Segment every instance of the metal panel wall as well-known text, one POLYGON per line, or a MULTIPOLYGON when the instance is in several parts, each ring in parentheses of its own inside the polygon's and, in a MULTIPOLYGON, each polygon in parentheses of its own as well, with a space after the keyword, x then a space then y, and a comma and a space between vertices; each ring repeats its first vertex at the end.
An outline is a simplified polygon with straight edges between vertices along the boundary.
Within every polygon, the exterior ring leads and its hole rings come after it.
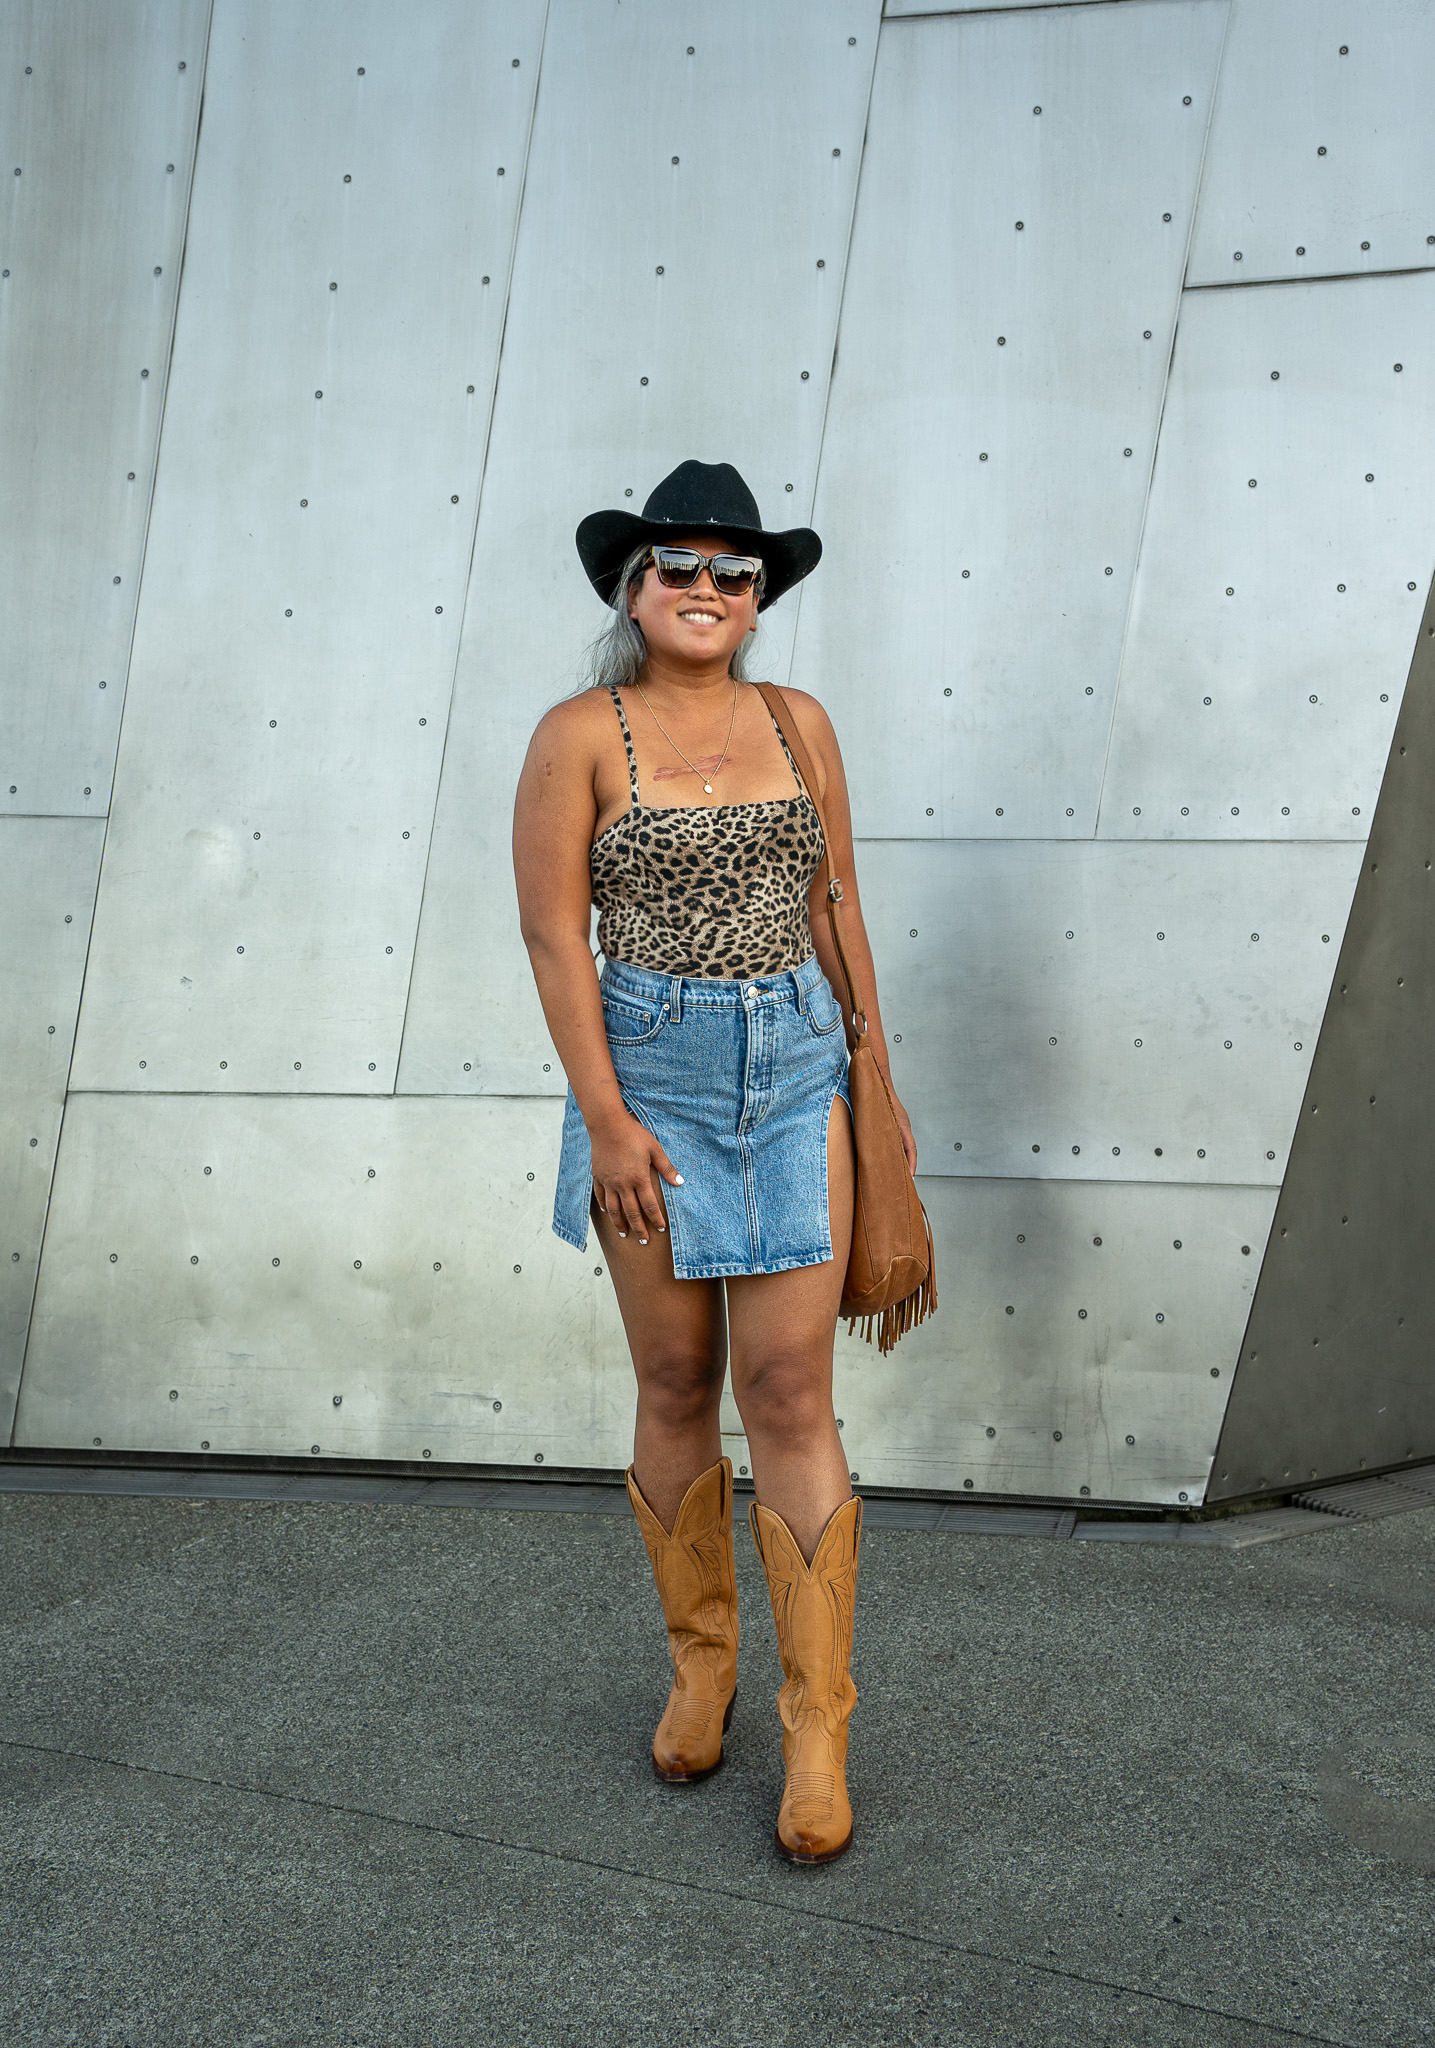
POLYGON ((100 820, 0 818, 0 1443, 9 1440, 60 1129, 103 833, 100 820))
POLYGON ((1266 1189, 922 1179, 921 1191, 933 1224, 941 1292, 941 1312, 885 1359, 855 1338, 839 1337, 835 1389, 850 1466, 869 1485, 1187 1504, 1200 1501, 1275 1199, 1266 1189))
POLYGON ((1435 127, 1430 118, 1430 81, 1435 75, 1435 11, 1423 0, 1235 0, 1187 282, 1200 284, 1401 270, 1435 262, 1435 127))
MULTIPOLYGON (((530 730, 603 617, 571 556, 571 527, 594 505, 634 503, 684 455, 737 461, 773 524, 815 519, 829 550, 820 576, 769 616, 766 662, 827 700, 846 742, 895 1072, 917 1120, 943 1307, 891 1360, 843 1336, 836 1380, 850 1462, 864 1483, 1193 1505, 1202 1498, 1322 1004, 1435 543, 1429 470, 1429 275, 1181 293, 1190 222, 1276 227, 1319 199, 1293 109, 1273 92, 1281 1, 1216 0, 1000 8, 879 24, 874 0, 838 21, 816 0, 742 1, 717 17, 689 0, 520 0, 481 10, 217 0, 187 263, 92 969, 45 1244, 17 1426, 23 1445, 620 1466, 627 1457, 632 1381, 606 1276, 548 1232, 561 1089, 517 934, 507 848, 513 779, 530 730)), ((79 937, 39 882, 13 943, 57 996, 35 1089, 49 1122, 8 1112, 21 1201, 13 1282, 27 1294, 79 937)), ((1406 0, 1371 0, 1346 36, 1342 149, 1363 158, 1343 188, 1404 220, 1426 143, 1371 141, 1378 41, 1423 49, 1406 0)), ((1302 1187, 1322 1258, 1341 1273, 1329 1173, 1302 1187)), ((1262 1279, 1276 1324, 1294 1326, 1280 1243, 1262 1279)), ((78 458, 54 500, 83 541, 78 458)), ((1328 69, 1322 0, 1299 62, 1328 69)), ((1247 1375, 1233 1416, 1272 1429, 1247 1375)), ((1316 221, 1332 250, 1345 229, 1338 196, 1316 221)), ((1330 1052, 1357 1079, 1368 1033, 1330 1052)), ((13 1028, 33 1047, 42 1019, 28 996, 13 1028)), ((1358 1304, 1371 1256, 1331 1299, 1358 1304)), ((86 880, 79 839, 54 871, 86 880)), ((1371 973, 1407 969, 1382 940, 1371 973)))
POLYGON ((1435 1286, 1429 1250, 1435 1234, 1435 1179, 1431 1172, 1435 1101, 1430 1052, 1435 1003, 1435 589, 1431 588, 1335 979, 1215 1460, 1212 1493, 1227 1499, 1430 1456, 1435 1446, 1430 1353, 1435 1342, 1435 1286))
POLYGON ((0 13, 0 133, 5 141, 0 238, 0 613, 5 623, 0 675, 0 813, 103 815, 108 805, 163 398, 204 65, 209 0, 144 0, 120 8, 100 0, 12 0, 0 13))
POLYGON ((821 697, 863 758, 853 792, 854 826, 861 837, 1089 837, 1096 819, 1109 718, 1224 18, 1224 0, 1156 4, 894 22, 882 39, 814 522, 829 542, 822 570, 805 589, 792 679, 821 697))
MULTIPOLYGON (((605 617, 576 567, 571 535, 580 517, 600 505, 640 507, 650 488, 684 457, 733 461, 748 479, 770 524, 799 525, 809 517, 875 45, 878 5, 865 0, 837 14, 822 0, 734 0, 719 16, 690 0, 654 7, 595 0, 554 0, 457 683, 400 1072, 400 1089, 538 1093, 563 1089, 519 935, 508 856, 514 782, 534 723, 576 680, 576 655, 605 617)), ((784 672, 796 603, 791 598, 763 616, 770 672, 784 672)))
POLYGON ((895 1081, 914 1123, 926 1174, 1279 1185, 1360 855, 1351 845, 1251 846, 873 842, 859 848, 865 912, 871 928, 895 1081))
POLYGON ((562 1112, 553 1103, 185 1098, 85 1096, 71 1102, 15 1438, 24 1445, 377 1457, 617 1467, 629 1457, 632 1374, 602 1257, 580 1259, 548 1229, 562 1112))
POLYGON ((474 521, 543 19, 543 0, 394 11, 375 0, 329 0, 295 9, 277 0, 220 0, 215 13, 185 279, 130 691, 76 1059, 80 1088, 378 1090, 393 1084, 474 521))
POLYGON ((1382 773, 1435 550, 1435 356, 1435 274, 1186 295, 1113 724, 1099 829, 1104 838, 1364 839, 1382 773))

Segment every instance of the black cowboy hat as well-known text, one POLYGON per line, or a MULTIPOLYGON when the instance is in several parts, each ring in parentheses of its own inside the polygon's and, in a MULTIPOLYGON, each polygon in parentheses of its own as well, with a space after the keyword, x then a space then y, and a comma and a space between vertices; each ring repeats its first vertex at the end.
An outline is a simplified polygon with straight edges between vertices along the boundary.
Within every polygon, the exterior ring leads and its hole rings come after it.
POLYGON ((576 544, 584 567, 598 595, 610 606, 615 598, 623 563, 644 542, 672 540, 674 534, 706 528, 763 559, 767 577, 758 609, 764 609, 815 568, 822 554, 821 540, 812 529, 801 527, 780 532, 765 531, 754 496, 737 470, 727 463, 710 465, 688 459, 655 486, 640 515, 616 510, 594 512, 583 519, 576 530, 576 544))

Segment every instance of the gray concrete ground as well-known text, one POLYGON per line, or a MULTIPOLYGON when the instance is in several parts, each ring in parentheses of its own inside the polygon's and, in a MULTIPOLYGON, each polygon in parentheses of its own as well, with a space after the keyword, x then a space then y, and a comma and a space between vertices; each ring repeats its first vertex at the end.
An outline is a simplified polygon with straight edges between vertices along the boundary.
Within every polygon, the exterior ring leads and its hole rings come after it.
POLYGON ((1423 1511, 1240 1550, 870 1529, 859 1586, 852 1768, 858 1843, 839 1865, 794 1871, 770 1850, 780 1777, 772 1623, 746 1531, 738 1536, 745 1637, 727 1767, 700 1787, 664 1788, 649 1773, 646 1745, 666 1688, 664 1640, 637 1531, 614 1516, 397 1505, 67 1497, 0 1495, 0 1886, 0 2040, 27 2048, 431 2044, 952 2044, 952 2048, 1253 2048, 1298 2040, 1399 2048, 1435 2040, 1435 1715, 1428 1656, 1435 1605, 1435 1513, 1423 1511))

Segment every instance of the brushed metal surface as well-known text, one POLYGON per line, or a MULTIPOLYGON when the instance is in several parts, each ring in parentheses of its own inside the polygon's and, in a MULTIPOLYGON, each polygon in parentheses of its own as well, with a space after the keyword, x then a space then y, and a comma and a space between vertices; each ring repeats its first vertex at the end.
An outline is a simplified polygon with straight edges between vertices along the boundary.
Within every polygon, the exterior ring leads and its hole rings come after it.
POLYGON ((1099 828, 1102 838, 1363 839, 1369 825, 1435 553, 1435 367, 1427 341, 1435 323, 1435 274, 1185 295, 1117 700, 1099 828))
MULTIPOLYGON (((549 1102, 86 1096, 70 1103, 14 1440, 23 1447, 190 1452, 338 1455, 611 1468, 627 1462, 633 1399, 631 1372, 608 1279, 547 1229, 560 1114, 549 1102)), ((1196 1499, 1219 1423, 1226 1367, 1234 1353, 1273 1196, 1266 1190, 924 1180, 938 1242, 943 1313, 888 1361, 846 1334, 839 1340, 838 1403, 852 1465, 869 1484, 1063 1495, 1140 1500, 1196 1499)))
POLYGON ((62 1114, 104 828, 102 820, 5 818, 0 819, 0 1442, 8 1441, 21 1369, 62 1114))
POLYGON ((0 13, 0 130, 6 148, 0 253, 0 616, 4 621, 3 685, 0 689, 0 813, 102 816, 108 805, 165 382, 203 74, 210 0, 155 0, 120 8, 100 0, 13 0, 0 13))
POLYGON ((1213 1475, 1214 1497, 1227 1498, 1429 1459, 1435 1452, 1435 1411, 1430 1362, 1435 1339, 1435 1180, 1430 1167, 1435 1117, 1430 1050, 1435 1024, 1435 599, 1428 591, 1416 650, 1249 1322, 1213 1475))
POLYGON ((1342 843, 1291 845, 914 842, 862 843, 857 859, 896 1084, 913 1119, 924 1174, 1260 1184, 1280 1183, 1360 859, 1360 849, 1342 843))
POLYGON ((1435 74, 1435 12, 1422 0, 1277 0, 1234 0, 1188 274, 1188 283, 1249 283, 1255 280, 1409 269, 1434 262, 1435 133, 1429 115, 1430 80, 1435 74))
POLYGON ((632 1373, 602 1256, 579 1256, 549 1230, 562 1109, 551 1102, 118 1096, 72 1097, 48 1229, 15 1437, 19 1445, 225 1453, 310 1454, 523 1465, 622 1467, 631 1456, 632 1373))
MULTIPOLYGON (((822 0, 735 0, 717 16, 688 0, 653 11, 604 0, 553 0, 478 534, 400 1070, 400 1089, 540 1093, 563 1089, 518 932, 509 853, 513 790, 529 736, 541 712, 576 684, 580 652, 606 619, 579 566, 571 536, 580 517, 601 506, 640 509, 651 487, 682 459, 729 460, 744 473, 771 528, 809 520, 880 8, 866 0, 837 14, 822 0)), ((796 599, 790 596, 763 615, 766 672, 785 674, 796 599)))
POLYGON ((1094 831, 1113 696, 1225 11, 1223 0, 922 19, 883 27, 814 519, 829 552, 803 592, 792 679, 822 697, 862 771, 853 777, 855 826, 861 837, 1087 837, 1094 831))
POLYGON ((848 1462, 863 1484, 1001 1493, 1193 1505, 1201 1501, 1274 1200, 1273 1189, 957 1180, 922 1178, 921 1190, 934 1230, 941 1309, 887 1357, 840 1331, 834 1384, 848 1462))
POLYGON ((392 1087, 464 592, 542 26, 543 0, 395 11, 375 0, 287 7, 276 0, 218 0, 181 302, 129 694, 75 1069, 83 1089, 377 1090, 392 1087))

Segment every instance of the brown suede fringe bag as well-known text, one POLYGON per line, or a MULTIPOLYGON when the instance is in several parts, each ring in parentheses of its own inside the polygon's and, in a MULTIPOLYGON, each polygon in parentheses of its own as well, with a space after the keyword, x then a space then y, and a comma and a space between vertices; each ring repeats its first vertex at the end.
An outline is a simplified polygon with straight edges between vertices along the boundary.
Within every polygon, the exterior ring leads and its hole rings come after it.
POLYGON ((867 1042, 867 1018, 843 938, 840 914, 843 882, 832 874, 830 845, 815 767, 791 713, 774 684, 756 684, 793 757, 817 814, 823 837, 827 912, 834 946, 846 985, 845 1031, 850 1052, 849 1081, 857 1167, 852 1243, 840 1307, 852 1330, 860 1320, 869 1344, 875 1331, 880 1352, 890 1352, 905 1333, 926 1319, 938 1307, 930 1226, 907 1162, 890 1088, 867 1042))

